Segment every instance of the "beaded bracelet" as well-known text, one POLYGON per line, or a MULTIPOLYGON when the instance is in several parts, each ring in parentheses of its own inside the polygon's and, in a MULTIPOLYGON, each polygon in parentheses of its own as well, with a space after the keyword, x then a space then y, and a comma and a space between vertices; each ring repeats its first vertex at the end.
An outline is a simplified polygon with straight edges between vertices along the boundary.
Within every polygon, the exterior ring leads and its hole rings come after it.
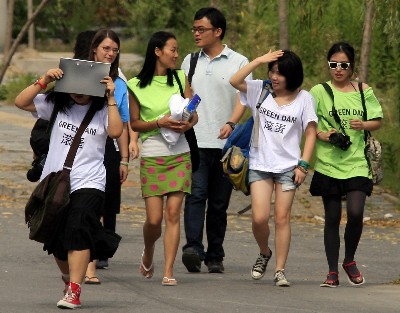
POLYGON ((129 164, 129 162, 125 162, 121 161, 120 164, 126 166, 130 165, 129 164))
POLYGON ((294 168, 298 169, 302 172, 307 175, 308 173, 308 171, 303 167, 299 165, 298 165, 294 168))

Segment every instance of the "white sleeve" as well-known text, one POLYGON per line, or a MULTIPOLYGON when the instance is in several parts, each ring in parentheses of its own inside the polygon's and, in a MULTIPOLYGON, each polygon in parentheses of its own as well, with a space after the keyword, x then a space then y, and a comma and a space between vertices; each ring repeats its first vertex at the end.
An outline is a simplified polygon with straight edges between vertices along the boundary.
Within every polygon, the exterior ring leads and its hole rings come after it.
POLYGON ((246 80, 247 88, 247 93, 240 92, 240 102, 244 105, 252 109, 253 108, 257 105, 260 95, 262 90, 263 82, 262 80, 246 80))
POLYGON ((54 103, 46 101, 46 94, 39 94, 34 98, 33 102, 35 106, 37 115, 37 117, 46 120, 50 120, 51 115, 54 107, 54 103))

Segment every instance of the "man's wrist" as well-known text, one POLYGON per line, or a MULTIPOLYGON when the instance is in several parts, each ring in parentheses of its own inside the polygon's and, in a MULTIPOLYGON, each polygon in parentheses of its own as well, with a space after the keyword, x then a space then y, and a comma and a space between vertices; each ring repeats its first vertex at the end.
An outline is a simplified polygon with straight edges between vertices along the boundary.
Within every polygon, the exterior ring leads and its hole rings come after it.
POLYGON ((229 121, 225 123, 230 126, 232 129, 233 131, 235 129, 236 125, 236 123, 229 121))

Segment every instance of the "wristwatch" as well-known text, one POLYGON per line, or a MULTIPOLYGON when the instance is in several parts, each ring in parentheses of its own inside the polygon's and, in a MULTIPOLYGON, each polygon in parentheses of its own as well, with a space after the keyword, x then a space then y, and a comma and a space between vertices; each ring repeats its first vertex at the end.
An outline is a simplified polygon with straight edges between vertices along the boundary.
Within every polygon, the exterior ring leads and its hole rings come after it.
POLYGON ((235 129, 236 125, 235 123, 229 121, 225 123, 230 126, 232 129, 233 131, 235 129))

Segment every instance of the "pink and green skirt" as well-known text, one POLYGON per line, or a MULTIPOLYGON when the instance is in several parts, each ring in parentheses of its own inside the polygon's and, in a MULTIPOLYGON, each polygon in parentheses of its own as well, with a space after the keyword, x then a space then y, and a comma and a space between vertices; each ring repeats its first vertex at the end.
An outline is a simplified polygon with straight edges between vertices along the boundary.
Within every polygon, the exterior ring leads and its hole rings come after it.
POLYGON ((142 196, 144 198, 152 196, 162 196, 172 192, 181 191, 187 193, 191 193, 191 181, 192 169, 190 157, 190 152, 171 156, 147 157, 142 157, 140 164, 140 173, 142 196))

